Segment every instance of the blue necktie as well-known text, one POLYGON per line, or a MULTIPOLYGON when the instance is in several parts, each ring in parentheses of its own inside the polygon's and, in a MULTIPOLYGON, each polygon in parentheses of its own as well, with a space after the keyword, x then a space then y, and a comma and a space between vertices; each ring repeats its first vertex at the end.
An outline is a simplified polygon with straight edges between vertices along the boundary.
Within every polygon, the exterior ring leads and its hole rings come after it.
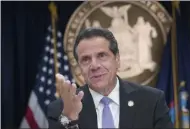
POLYGON ((103 97, 101 100, 101 102, 104 106, 102 114, 102 128, 115 128, 113 118, 111 111, 109 107, 109 104, 111 101, 112 100, 107 97, 103 97))

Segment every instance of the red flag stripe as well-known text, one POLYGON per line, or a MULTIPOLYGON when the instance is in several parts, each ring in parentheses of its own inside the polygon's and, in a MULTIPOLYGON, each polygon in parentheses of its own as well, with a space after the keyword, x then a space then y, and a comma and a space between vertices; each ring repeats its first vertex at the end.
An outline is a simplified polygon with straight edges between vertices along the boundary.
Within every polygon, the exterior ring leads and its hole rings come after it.
POLYGON ((32 129, 38 129, 39 128, 34 118, 32 110, 31 111, 30 107, 27 107, 26 119, 28 123, 28 124, 31 128, 32 129))

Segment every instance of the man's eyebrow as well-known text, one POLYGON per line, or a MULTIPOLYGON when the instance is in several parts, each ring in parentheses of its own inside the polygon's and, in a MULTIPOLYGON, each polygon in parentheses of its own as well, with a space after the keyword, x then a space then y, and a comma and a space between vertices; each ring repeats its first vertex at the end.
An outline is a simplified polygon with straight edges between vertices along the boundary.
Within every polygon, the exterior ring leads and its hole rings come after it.
POLYGON ((89 55, 88 54, 84 54, 80 56, 82 57, 80 58, 89 57, 89 55))

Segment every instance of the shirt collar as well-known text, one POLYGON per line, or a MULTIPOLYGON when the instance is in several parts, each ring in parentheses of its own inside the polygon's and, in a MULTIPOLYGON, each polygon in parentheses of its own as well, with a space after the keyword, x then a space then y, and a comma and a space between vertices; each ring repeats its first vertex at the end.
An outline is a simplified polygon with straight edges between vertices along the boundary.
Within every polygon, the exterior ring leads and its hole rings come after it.
MULTIPOLYGON (((117 77, 116 87, 115 85, 115 87, 112 91, 108 96, 112 101, 118 105, 119 105, 119 81, 117 77)), ((95 91, 90 88, 89 89, 91 94, 94 101, 95 107, 97 108, 100 102, 100 101, 104 96, 99 93, 95 91)))

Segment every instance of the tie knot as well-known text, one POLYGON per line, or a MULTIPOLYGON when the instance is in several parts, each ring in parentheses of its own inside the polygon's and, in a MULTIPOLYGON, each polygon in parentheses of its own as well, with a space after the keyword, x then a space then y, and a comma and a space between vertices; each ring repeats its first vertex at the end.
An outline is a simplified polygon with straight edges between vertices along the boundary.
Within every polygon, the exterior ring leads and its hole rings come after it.
POLYGON ((111 99, 107 97, 103 97, 101 100, 101 103, 105 105, 109 105, 109 104, 111 101, 111 99))

